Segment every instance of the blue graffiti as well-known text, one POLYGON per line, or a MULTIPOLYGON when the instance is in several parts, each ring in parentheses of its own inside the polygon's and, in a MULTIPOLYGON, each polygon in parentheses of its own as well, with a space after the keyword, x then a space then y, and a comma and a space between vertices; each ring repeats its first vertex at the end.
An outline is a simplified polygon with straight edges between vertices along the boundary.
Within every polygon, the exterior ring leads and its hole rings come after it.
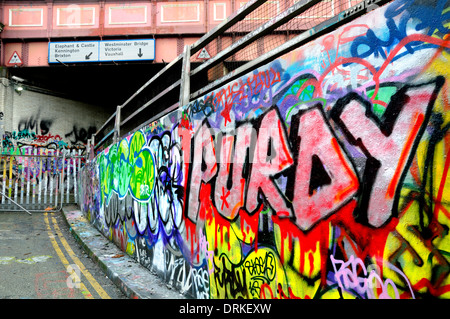
MULTIPOLYGON (((366 34, 355 39, 351 46, 350 52, 353 57, 366 58, 373 54, 375 58, 381 57, 385 60, 389 51, 402 40, 408 36, 408 28, 415 29, 415 31, 425 31, 427 35, 431 36, 436 32, 443 34, 448 34, 448 29, 445 25, 446 21, 450 19, 450 12, 444 12, 446 7, 447 0, 438 0, 435 5, 429 0, 426 4, 422 1, 401 0, 395 2, 387 8, 385 14, 387 30, 387 36, 383 39, 377 36, 374 30, 369 29, 366 34), (397 23, 396 18, 401 15, 397 23)), ((406 52, 397 55, 392 61, 394 61, 408 54, 412 54, 417 51, 429 48, 436 47, 434 45, 416 41, 405 45, 406 52)))

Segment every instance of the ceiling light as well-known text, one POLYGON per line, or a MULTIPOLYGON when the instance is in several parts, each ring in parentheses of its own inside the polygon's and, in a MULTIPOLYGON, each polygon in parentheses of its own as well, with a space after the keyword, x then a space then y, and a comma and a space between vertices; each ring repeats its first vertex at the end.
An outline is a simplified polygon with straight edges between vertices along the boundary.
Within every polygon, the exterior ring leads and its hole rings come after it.
POLYGON ((20 85, 18 85, 15 87, 15 91, 20 95, 24 88, 20 85))

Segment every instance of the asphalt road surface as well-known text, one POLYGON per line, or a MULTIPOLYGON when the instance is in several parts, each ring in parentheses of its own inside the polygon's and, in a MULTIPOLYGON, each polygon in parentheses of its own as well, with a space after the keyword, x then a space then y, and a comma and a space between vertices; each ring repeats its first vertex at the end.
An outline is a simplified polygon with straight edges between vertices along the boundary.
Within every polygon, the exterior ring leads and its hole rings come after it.
POLYGON ((34 213, 30 215, 24 212, 0 212, 0 299, 126 299, 125 295, 106 277, 104 272, 89 258, 73 237, 61 212, 57 213, 34 213))

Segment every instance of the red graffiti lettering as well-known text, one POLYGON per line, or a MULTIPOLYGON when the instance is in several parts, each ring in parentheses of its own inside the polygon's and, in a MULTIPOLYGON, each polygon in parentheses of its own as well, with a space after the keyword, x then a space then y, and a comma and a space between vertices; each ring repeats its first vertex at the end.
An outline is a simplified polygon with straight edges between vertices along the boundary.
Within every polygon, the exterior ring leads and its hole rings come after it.
POLYGON ((349 160, 339 145, 326 121, 319 105, 296 115, 292 122, 291 131, 294 150, 297 163, 296 170, 289 178, 289 183, 293 186, 294 192, 292 196, 294 210, 297 218, 296 223, 302 230, 307 230, 320 220, 334 212, 346 202, 357 192, 359 185, 356 175, 349 160))
POLYGON ((199 197, 201 182, 208 183, 211 178, 217 174, 217 165, 215 155, 215 151, 213 139, 210 129, 206 121, 200 128, 196 133, 194 137, 194 146, 193 161, 191 164, 192 173, 190 177, 190 187, 186 190, 190 191, 188 195, 189 201, 189 207, 188 216, 191 220, 196 221, 199 208, 199 197))
POLYGON ((371 110, 371 104, 356 94, 351 94, 336 103, 331 116, 340 126, 349 142, 359 147, 367 158, 363 180, 364 185, 359 207, 359 218, 373 226, 379 227, 386 223, 390 217, 397 215, 398 193, 404 178, 406 168, 410 166, 411 159, 410 153, 422 135, 435 99, 438 92, 443 83, 439 79, 431 83, 415 86, 406 86, 399 90, 392 98, 380 120, 371 110))
POLYGON ((244 167, 246 164, 246 158, 256 139, 256 133, 253 127, 249 122, 236 128, 236 135, 227 135, 222 138, 220 153, 219 170, 216 181, 216 185, 215 200, 218 211, 226 218, 233 219, 239 211, 240 208, 244 206, 244 196, 246 181, 244 177, 244 167))
POLYGON ((246 208, 248 212, 252 212, 256 210, 261 202, 259 194, 262 193, 267 202, 278 214, 287 216, 291 215, 291 211, 287 204, 284 196, 274 181, 274 177, 284 171, 294 163, 287 136, 276 109, 270 109, 261 119, 255 151, 253 158, 246 200, 246 208))

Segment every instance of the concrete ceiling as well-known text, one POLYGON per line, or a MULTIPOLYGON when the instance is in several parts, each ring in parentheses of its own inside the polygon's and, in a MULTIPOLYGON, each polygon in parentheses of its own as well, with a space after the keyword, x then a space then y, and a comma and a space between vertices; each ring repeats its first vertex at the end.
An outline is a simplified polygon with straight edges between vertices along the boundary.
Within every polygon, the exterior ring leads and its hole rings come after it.
POLYGON ((48 93, 58 95, 75 100, 102 106, 109 109, 114 113, 116 106, 122 104, 145 83, 165 66, 161 63, 143 64, 129 64, 87 65, 70 65, 68 66, 60 65, 49 67, 28 67, 8 68, 9 77, 14 75, 26 80, 24 84, 39 89, 49 90, 48 93))

